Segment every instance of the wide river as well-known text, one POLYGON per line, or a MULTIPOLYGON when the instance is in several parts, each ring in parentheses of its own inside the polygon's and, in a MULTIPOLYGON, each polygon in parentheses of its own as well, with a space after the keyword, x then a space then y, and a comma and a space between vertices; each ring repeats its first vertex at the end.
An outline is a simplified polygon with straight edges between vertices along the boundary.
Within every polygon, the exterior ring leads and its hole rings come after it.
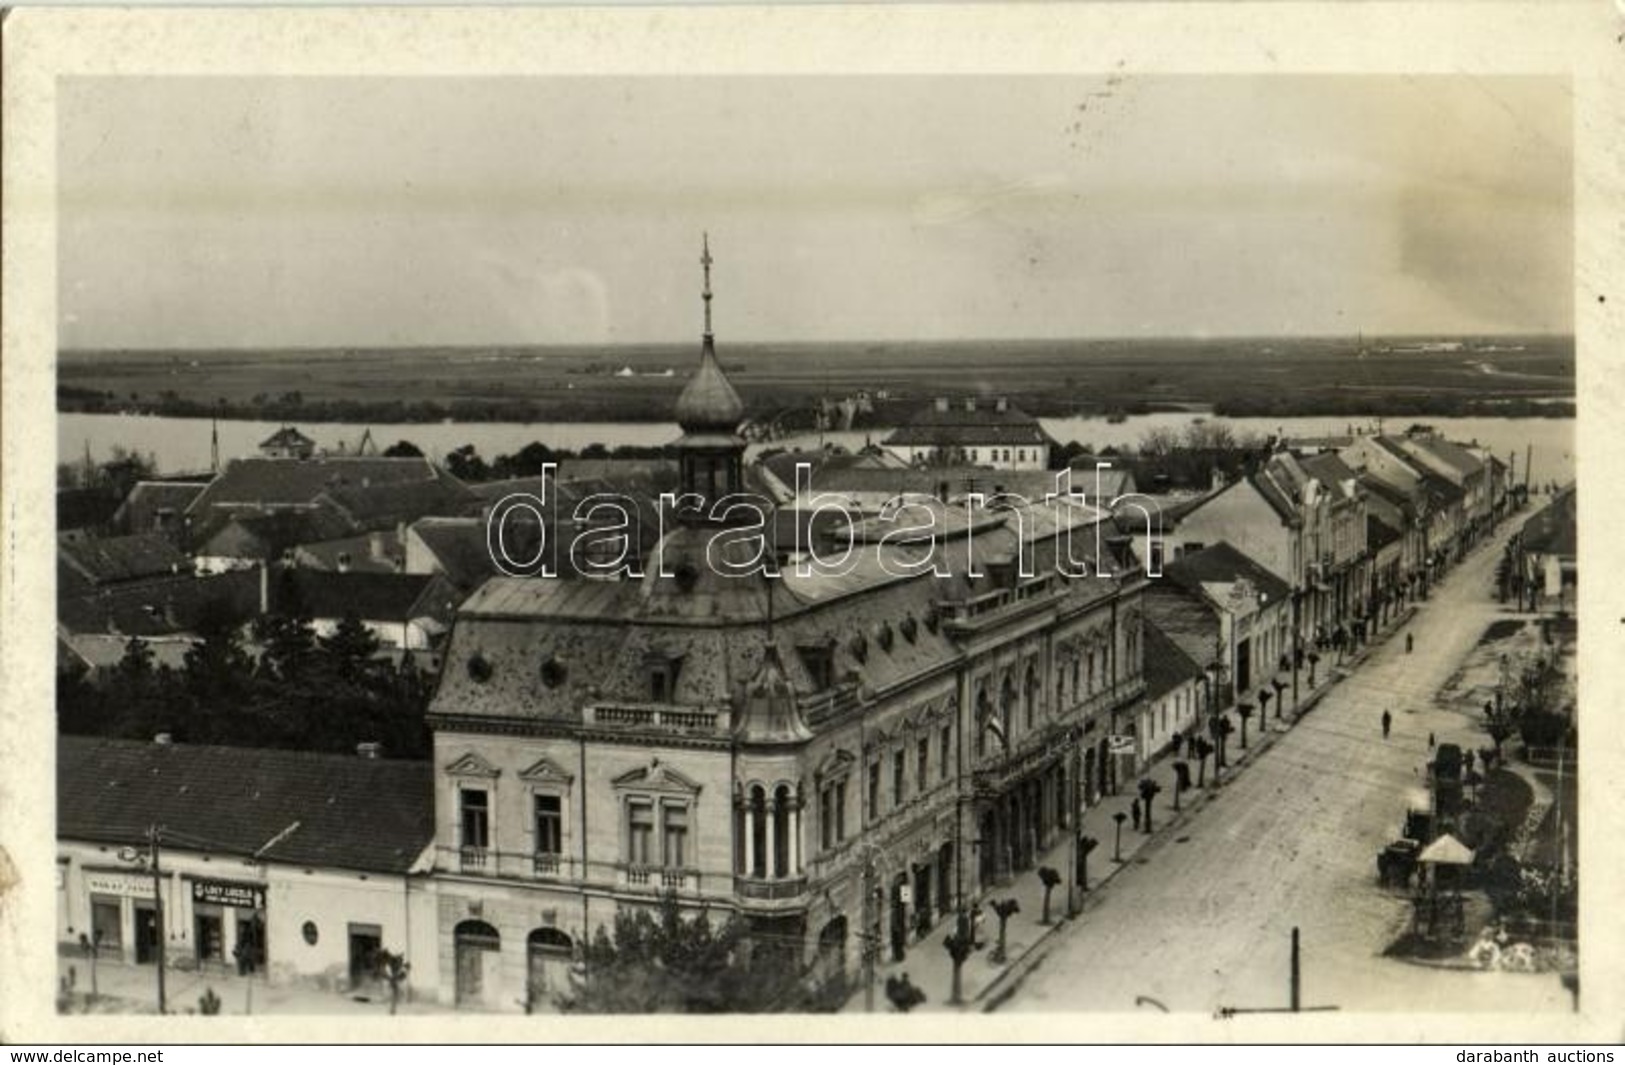
MULTIPOLYGON (((454 423, 382 424, 312 423, 299 426, 326 451, 354 450, 368 429, 380 450, 406 439, 435 459, 469 443, 487 460, 537 441, 556 448, 580 449, 588 445, 663 445, 676 439, 681 431, 672 423, 454 423)), ((161 473, 208 470, 210 459, 210 420, 62 412, 58 417, 59 461, 76 461, 88 450, 96 459, 106 459, 117 446, 154 456, 161 473)), ((1485 444, 1504 460, 1515 454, 1517 475, 1523 477, 1526 449, 1532 449, 1534 479, 1566 482, 1575 478, 1575 436, 1573 419, 1426 418, 1427 422, 1453 440, 1485 444)), ((1096 448, 1134 446, 1153 427, 1180 429, 1203 416, 1195 413, 1161 413, 1134 417, 1113 425, 1100 418, 1043 419, 1044 428, 1061 443, 1076 440, 1096 448)), ((1339 417, 1217 418, 1241 434, 1285 433, 1292 437, 1343 434, 1352 426, 1369 426, 1374 420, 1339 417)), ((279 428, 278 422, 220 421, 219 426, 221 459, 253 455, 259 443, 279 428)), ((830 432, 822 439, 849 447, 861 447, 866 439, 883 440, 885 430, 830 432)), ((819 434, 776 440, 772 446, 808 449, 818 447, 819 434)), ((1413 419, 1391 417, 1383 426, 1389 431, 1402 431, 1413 419)))

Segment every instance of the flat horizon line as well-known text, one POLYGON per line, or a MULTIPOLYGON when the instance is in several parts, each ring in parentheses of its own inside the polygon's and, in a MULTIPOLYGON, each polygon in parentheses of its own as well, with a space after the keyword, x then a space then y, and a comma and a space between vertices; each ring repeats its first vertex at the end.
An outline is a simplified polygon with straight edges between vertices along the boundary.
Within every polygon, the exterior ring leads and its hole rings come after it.
MULTIPOLYGON (((798 340, 718 339, 717 347, 737 346, 791 348, 966 346, 1001 344, 1007 345, 1128 344, 1168 343, 1172 344, 1331 342, 1373 343, 1401 341, 1574 340, 1573 330, 1564 332, 1305 334, 1228 334, 1209 336, 1110 336, 1039 338, 1031 337, 989 337, 958 339, 878 339, 798 340)), ((93 354, 162 354, 191 353, 292 354, 349 351, 380 352, 442 351, 446 350, 603 351, 662 348, 683 349, 698 343, 698 337, 691 340, 598 342, 497 342, 463 341, 439 343, 337 343, 322 345, 268 345, 93 346, 57 347, 57 356, 93 354)))

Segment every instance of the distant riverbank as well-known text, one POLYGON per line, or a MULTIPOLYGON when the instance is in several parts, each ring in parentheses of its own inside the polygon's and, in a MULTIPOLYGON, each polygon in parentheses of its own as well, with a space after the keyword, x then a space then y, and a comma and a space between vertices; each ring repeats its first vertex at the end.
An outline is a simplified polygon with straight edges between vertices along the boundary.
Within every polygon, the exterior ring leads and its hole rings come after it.
MULTIPOLYGON (((553 421, 530 423, 296 423, 326 452, 353 452, 367 434, 380 451, 403 439, 438 461, 454 450, 469 444, 488 460, 538 441, 556 450, 583 451, 591 445, 657 447, 673 442, 682 432, 675 423, 622 421, 576 422, 553 421)), ((106 460, 116 446, 154 457, 161 474, 206 471, 211 463, 211 420, 108 414, 63 413, 58 418, 59 461, 75 461, 89 451, 94 459, 106 460)), ((1277 433, 1298 437, 1338 435, 1377 424, 1370 412, 1344 417, 1305 416, 1219 419, 1188 411, 1128 416, 1118 421, 1097 417, 1044 418, 1043 426, 1060 444, 1075 441, 1093 448, 1134 448, 1151 429, 1180 429, 1200 419, 1222 420, 1239 434, 1264 436, 1277 433)), ((1456 441, 1479 442, 1504 460, 1514 455, 1521 478, 1526 454, 1532 451, 1535 479, 1566 481, 1575 477, 1573 418, 1428 418, 1425 422, 1456 441)), ((751 446, 753 455, 768 446, 807 451, 828 443, 852 449, 883 441, 888 429, 880 427, 822 433, 806 432, 751 446)), ((225 419, 218 423, 221 460, 257 454, 258 445, 284 423, 225 419)), ((1382 424, 1387 431, 1399 432, 1418 419, 1388 418, 1382 424)))

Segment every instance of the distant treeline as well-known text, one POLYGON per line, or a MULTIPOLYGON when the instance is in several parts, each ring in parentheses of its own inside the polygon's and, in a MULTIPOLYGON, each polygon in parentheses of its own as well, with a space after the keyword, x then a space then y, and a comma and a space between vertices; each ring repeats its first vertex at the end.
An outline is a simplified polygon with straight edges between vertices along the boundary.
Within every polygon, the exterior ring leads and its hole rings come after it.
MULTIPOLYGON (((670 422, 676 387, 656 392, 597 392, 583 388, 543 398, 530 397, 439 400, 306 398, 299 390, 259 394, 244 402, 221 398, 211 402, 170 392, 124 394, 70 385, 58 385, 58 411, 81 413, 133 413, 153 416, 317 423, 326 422, 416 424, 452 421, 465 423, 588 422, 670 422)), ((1354 390, 1320 391, 1311 388, 1226 394, 1212 400, 1213 413, 1229 417, 1347 416, 1420 417, 1575 417, 1575 402, 1501 396, 1491 397, 1439 392, 1398 397, 1354 390)), ((1067 388, 1039 392, 1011 390, 1010 402, 1040 417, 1068 417, 1080 414, 1133 416, 1186 409, 1182 404, 1101 390, 1094 391, 1083 409, 1067 388)), ((741 390, 750 417, 776 425, 781 433, 814 429, 820 392, 780 388, 770 394, 741 390)), ((852 428, 885 428, 910 418, 926 400, 915 398, 877 403, 873 414, 859 414, 852 428)))

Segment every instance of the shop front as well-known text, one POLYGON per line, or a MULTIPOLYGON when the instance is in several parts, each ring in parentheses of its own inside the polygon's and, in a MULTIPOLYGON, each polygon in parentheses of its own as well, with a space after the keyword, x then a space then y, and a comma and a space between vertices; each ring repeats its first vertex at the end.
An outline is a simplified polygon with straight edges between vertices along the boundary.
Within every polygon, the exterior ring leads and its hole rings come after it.
POLYGON ((267 962, 265 951, 266 895, 263 885, 200 878, 190 880, 191 917, 195 958, 198 965, 233 969, 242 975, 262 970, 267 962))

